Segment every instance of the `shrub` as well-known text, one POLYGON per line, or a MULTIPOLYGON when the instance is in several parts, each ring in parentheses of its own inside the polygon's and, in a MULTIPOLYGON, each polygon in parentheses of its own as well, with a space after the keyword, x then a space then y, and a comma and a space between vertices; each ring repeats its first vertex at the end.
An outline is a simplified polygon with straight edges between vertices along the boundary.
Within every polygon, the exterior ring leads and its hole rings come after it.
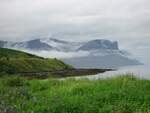
POLYGON ((4 80, 4 85, 11 86, 11 87, 16 86, 22 86, 26 84, 28 82, 26 80, 18 76, 14 76, 16 77, 10 77, 4 80))

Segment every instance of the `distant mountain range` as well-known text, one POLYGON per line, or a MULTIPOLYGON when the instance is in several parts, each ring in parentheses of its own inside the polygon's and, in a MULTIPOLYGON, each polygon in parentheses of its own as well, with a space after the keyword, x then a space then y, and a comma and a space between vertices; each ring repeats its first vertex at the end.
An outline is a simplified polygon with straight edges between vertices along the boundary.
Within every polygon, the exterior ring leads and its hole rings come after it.
MULTIPOLYGON (((87 41, 85 42, 72 42, 61 40, 56 39, 52 38, 43 38, 41 39, 37 39, 21 42, 20 42, 0 41, 0 47, 3 48, 10 48, 22 50, 28 50, 32 53, 39 53, 42 51, 44 51, 48 53, 51 53, 51 51, 55 51, 61 54, 63 53, 68 54, 73 52, 76 54, 72 57, 70 58, 63 58, 62 60, 69 64, 70 64, 78 68, 78 67, 83 68, 87 68, 109 67, 117 67, 131 65, 136 65, 141 64, 140 62, 131 57, 131 54, 125 51, 120 50, 119 47, 118 42, 116 41, 113 42, 113 41, 101 39, 87 41), (75 57, 80 55, 77 54, 81 54, 85 52, 89 53, 88 54, 80 57, 75 57)), ((54 56, 59 58, 59 57, 58 53, 57 56, 54 56)))
POLYGON ((108 40, 95 40, 84 42, 70 42, 56 39, 50 38, 47 38, 43 39, 37 39, 28 41, 20 42, 14 42, 4 41, 0 41, 0 47, 10 48, 14 48, 19 49, 17 48, 26 49, 39 51, 44 50, 46 51, 49 50, 68 51, 77 51, 84 50, 82 51, 97 50, 102 49, 117 50, 119 49, 118 44, 115 40, 115 42, 112 42, 108 40))
POLYGON ((4 41, 0 41, 0 47, 8 48, 23 49, 36 50, 40 51, 41 50, 49 50, 53 49, 53 47, 47 44, 42 42, 38 39, 34 39, 36 40, 32 40, 24 42, 11 42, 7 41, 9 42, 4 41))

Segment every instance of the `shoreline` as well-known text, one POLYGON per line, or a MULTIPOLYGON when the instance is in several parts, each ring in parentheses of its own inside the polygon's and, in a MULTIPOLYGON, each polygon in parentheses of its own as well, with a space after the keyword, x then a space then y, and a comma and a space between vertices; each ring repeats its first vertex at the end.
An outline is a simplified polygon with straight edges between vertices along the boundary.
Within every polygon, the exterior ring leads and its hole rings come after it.
POLYGON ((34 78, 45 79, 49 77, 59 78, 72 77, 83 76, 94 75, 100 73, 109 72, 107 71, 112 71, 115 69, 86 69, 81 68, 77 69, 73 69, 59 70, 50 71, 34 72, 22 72, 18 73, 19 75, 29 78, 34 78))

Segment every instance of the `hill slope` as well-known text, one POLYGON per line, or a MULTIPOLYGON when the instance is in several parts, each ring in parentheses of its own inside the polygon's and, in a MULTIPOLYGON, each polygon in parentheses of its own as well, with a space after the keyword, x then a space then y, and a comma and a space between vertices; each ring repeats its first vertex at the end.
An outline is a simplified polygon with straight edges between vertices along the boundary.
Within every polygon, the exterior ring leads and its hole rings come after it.
POLYGON ((70 66, 66 64, 59 60, 55 59, 47 59, 40 57, 27 53, 23 52, 10 49, 2 48, 0 48, 0 72, 12 73, 23 72, 34 72, 34 71, 38 72, 43 71, 58 70, 63 69, 67 69, 71 68, 70 66))
POLYGON ((0 59, 5 58, 40 58, 42 57, 38 57, 38 56, 27 53, 16 50, 9 49, 5 48, 0 48, 0 59))

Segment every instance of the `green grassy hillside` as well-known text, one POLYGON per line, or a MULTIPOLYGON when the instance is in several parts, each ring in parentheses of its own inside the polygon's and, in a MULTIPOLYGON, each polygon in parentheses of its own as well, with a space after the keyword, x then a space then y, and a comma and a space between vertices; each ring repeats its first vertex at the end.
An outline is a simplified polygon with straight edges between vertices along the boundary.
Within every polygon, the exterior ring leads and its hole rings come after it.
POLYGON ((11 49, 4 48, 0 48, 0 59, 11 58, 42 58, 37 56, 31 54, 20 51, 15 50, 11 49))
POLYGON ((0 112, 15 113, 72 113, 150 113, 150 80, 141 80, 129 75, 127 76, 123 76, 101 80, 94 80, 96 81, 88 80, 75 80, 71 79, 62 81, 50 79, 44 80, 27 80, 24 78, 15 77, 11 77, 0 78, 0 112))
POLYGON ((72 67, 68 65, 63 63, 62 61, 55 59, 47 59, 40 57, 27 53, 15 50, 3 48, 0 48, 0 72, 10 73, 27 72, 32 72, 37 71, 35 72, 46 71, 54 70, 67 69, 72 67))

